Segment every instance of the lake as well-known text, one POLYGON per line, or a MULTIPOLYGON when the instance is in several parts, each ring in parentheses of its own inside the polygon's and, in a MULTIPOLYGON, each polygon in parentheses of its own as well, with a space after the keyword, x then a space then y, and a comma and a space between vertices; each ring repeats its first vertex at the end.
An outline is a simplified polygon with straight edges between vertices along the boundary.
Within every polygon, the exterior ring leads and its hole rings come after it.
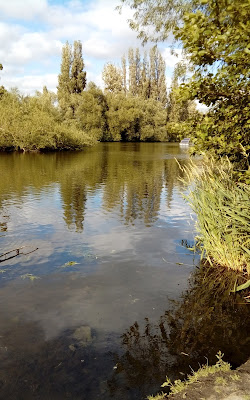
POLYGON ((228 307, 236 308, 234 303, 221 306, 213 339, 210 330, 216 306, 197 301, 197 278, 195 266, 199 264, 199 256, 188 249, 194 244, 195 230, 195 217, 181 195, 187 190, 181 179, 183 174, 176 161, 183 167, 189 162, 188 152, 176 144, 154 143, 102 143, 81 152, 63 152, 44 154, 0 154, 0 255, 0 288, 0 398, 24 400, 105 399, 142 399, 159 389, 167 373, 173 379, 184 377, 191 365, 197 369, 199 362, 204 362, 207 356, 215 357, 217 351, 230 349, 228 358, 236 365, 245 360, 244 350, 249 344, 249 322, 241 316, 246 314, 246 305, 237 305, 237 312, 231 312, 228 307), (189 328, 197 329, 201 336, 197 341, 186 335, 185 316, 189 328), (232 346, 232 337, 242 342, 242 346, 232 346), (197 310, 197 322, 192 322, 199 302, 201 307, 197 310), (199 322, 207 315, 204 326, 199 322), (206 335, 209 331, 209 343, 206 335))

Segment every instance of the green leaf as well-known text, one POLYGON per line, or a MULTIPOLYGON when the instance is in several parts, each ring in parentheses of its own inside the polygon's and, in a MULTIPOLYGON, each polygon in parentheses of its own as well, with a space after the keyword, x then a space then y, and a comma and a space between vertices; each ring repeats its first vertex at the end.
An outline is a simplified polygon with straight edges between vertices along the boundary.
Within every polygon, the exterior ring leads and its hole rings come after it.
POLYGON ((243 290, 249 287, 250 287, 250 280, 247 281, 247 282, 235 288, 237 289, 235 290, 236 292, 239 291, 243 290))

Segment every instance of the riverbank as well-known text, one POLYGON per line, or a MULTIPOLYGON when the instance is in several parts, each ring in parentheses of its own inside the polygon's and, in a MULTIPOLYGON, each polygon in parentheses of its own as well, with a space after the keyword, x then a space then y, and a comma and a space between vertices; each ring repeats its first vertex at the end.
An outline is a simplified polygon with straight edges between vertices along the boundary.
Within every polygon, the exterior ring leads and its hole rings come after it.
POLYGON ((250 358, 248 361, 235 370, 223 371, 219 371, 201 378, 195 382, 190 384, 183 390, 177 394, 167 396, 166 399, 177 400, 187 399, 194 400, 250 400, 250 358))

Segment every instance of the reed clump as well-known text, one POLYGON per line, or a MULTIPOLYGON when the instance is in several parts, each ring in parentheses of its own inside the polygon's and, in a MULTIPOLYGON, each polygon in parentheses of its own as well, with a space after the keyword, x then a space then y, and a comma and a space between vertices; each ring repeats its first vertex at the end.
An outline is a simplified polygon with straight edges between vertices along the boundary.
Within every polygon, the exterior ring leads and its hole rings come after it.
POLYGON ((243 272, 250 275, 250 185, 236 181, 233 166, 228 159, 224 159, 219 162, 212 159, 205 159, 201 167, 191 163, 188 167, 184 168, 188 182, 191 188, 189 192, 185 197, 190 204, 197 217, 197 244, 202 253, 202 258, 204 257, 213 265, 219 265, 243 272))

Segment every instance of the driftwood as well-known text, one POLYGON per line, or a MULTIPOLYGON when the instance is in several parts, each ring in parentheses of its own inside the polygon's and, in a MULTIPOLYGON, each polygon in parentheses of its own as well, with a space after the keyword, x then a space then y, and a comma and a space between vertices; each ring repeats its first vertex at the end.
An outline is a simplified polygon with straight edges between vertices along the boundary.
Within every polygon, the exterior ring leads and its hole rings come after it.
POLYGON ((20 251, 21 250, 28 246, 22 246, 22 247, 15 249, 9 251, 0 255, 0 263, 11 259, 19 255, 27 255, 34 252, 35 251, 39 249, 37 248, 25 253, 20 251), (5 257, 4 258, 4 259, 1 258, 5 257), (14 253, 16 254, 13 254, 14 253))

